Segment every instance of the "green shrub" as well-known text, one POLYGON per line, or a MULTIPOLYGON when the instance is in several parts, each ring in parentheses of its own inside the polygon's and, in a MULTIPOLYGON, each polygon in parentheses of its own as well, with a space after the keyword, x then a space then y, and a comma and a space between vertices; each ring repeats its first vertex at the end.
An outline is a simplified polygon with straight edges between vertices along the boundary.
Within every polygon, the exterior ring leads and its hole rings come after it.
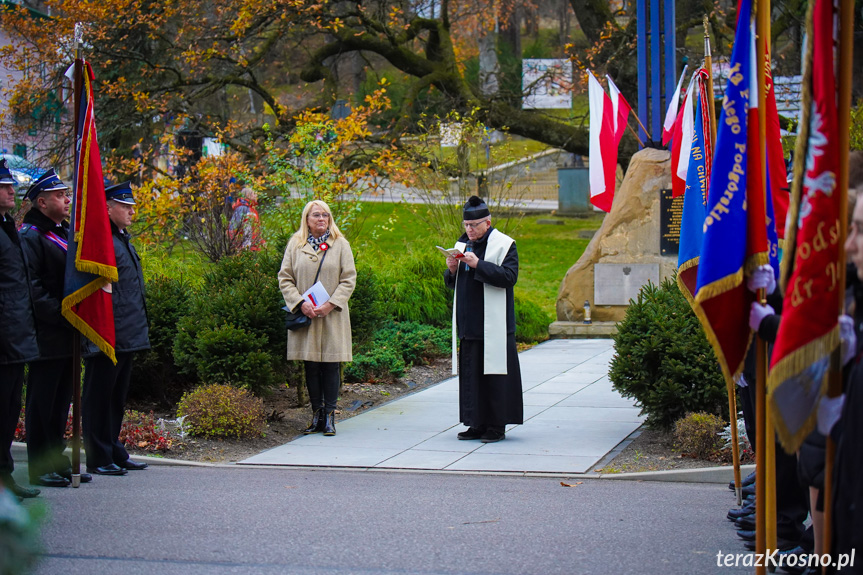
POLYGON ((650 283, 642 288, 636 300, 631 300, 624 319, 617 326, 618 332, 614 339, 615 355, 611 363, 609 378, 615 390, 625 397, 636 399, 652 428, 669 430, 674 422, 688 412, 707 412, 727 418, 728 406, 725 383, 715 356, 697 319, 673 278, 666 278, 659 287, 650 283))
POLYGON ((381 291, 378 276, 373 266, 364 264, 357 261, 357 273, 356 286, 349 303, 352 338, 353 346, 361 346, 372 340, 376 331, 384 320, 385 314, 381 300, 381 291))
POLYGON ((354 360, 345 367, 345 378, 349 381, 391 381, 403 375, 406 368, 417 363, 426 363, 433 358, 451 354, 451 330, 412 322, 401 322, 389 321, 385 326, 375 333, 374 339, 359 352, 354 354, 354 360))
POLYGON ((373 347, 385 346, 398 350, 406 366, 418 363, 427 363, 429 359, 447 355, 451 353, 451 329, 439 328, 414 322, 389 322, 385 327, 376 333, 373 347))
POLYGON ((191 299, 195 296, 191 286, 186 280, 160 275, 153 275, 146 282, 146 299, 151 349, 137 355, 134 363, 129 393, 130 399, 137 400, 153 400, 173 406, 190 384, 189 379, 180 375, 174 362, 173 348, 177 333, 177 322, 189 312, 191 299))
POLYGON ((253 396, 246 390, 237 389, 227 385, 216 384, 200 387, 184 395, 178 406, 177 417, 186 417, 185 423, 192 435, 207 437, 228 437, 245 438, 260 437, 264 435, 266 417, 261 400, 253 396))
POLYGON ((198 333, 192 353, 187 356, 188 348, 184 348, 182 358, 195 366, 199 378, 205 383, 223 382, 238 388, 248 389, 258 395, 265 393, 277 384, 272 364, 274 358, 263 349, 267 339, 231 325, 227 324, 213 328, 206 328, 198 333))
POLYGON ((409 321, 443 327, 450 325, 452 314, 452 291, 445 287, 443 275, 446 268, 442 256, 435 250, 406 252, 400 257, 388 263, 380 273, 382 299, 386 302, 386 309, 391 318, 400 321, 409 321))
POLYGON ((539 342, 548 339, 548 328, 551 322, 549 315, 539 306, 531 300, 515 297, 516 333, 516 338, 517 342, 532 343, 539 342))
POLYGON ((689 413, 675 423, 674 436, 675 449, 685 455, 701 459, 712 459, 717 457, 723 448, 725 442, 721 435, 725 427, 724 421, 719 417, 713 414, 703 413, 689 413))
POLYGON ((174 344, 174 358, 180 372, 195 377, 202 382, 227 382, 252 389, 258 394, 285 380, 287 369, 285 349, 286 336, 283 314, 280 310, 283 299, 278 287, 277 275, 281 257, 275 252, 262 251, 258 252, 244 252, 235 256, 223 258, 205 274, 202 288, 191 301, 190 312, 177 323, 177 338, 174 344))
POLYGON ((382 345, 372 347, 364 353, 354 355, 353 361, 345 365, 344 376, 347 381, 358 382, 390 382, 404 374, 406 367, 405 363, 397 346, 391 346, 382 345))

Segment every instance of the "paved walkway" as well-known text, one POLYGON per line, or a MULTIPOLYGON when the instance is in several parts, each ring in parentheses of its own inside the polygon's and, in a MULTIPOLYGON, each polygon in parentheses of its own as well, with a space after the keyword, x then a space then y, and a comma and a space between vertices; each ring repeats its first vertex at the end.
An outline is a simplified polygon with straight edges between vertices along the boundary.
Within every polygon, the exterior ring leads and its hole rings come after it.
POLYGON ((305 436, 247 459, 242 464, 290 466, 315 466, 466 471, 585 473, 642 424, 643 418, 633 403, 614 392, 607 377, 609 363, 613 355, 612 341, 608 339, 550 340, 520 354, 524 396, 524 424, 508 426, 505 440, 494 444, 457 440, 456 433, 466 428, 458 423, 458 381, 453 378, 338 423, 336 437, 325 437, 320 434, 305 436))

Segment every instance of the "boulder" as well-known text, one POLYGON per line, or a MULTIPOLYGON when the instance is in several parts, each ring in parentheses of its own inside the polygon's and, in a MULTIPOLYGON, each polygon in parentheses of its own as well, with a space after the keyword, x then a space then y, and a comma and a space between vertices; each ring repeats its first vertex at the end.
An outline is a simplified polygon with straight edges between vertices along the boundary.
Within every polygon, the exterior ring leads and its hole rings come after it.
POLYGON ((657 267, 660 279, 672 275, 677 268, 677 256, 660 256, 660 189, 671 187, 670 152, 656 149, 643 149, 633 156, 623 181, 615 195, 611 211, 605 217, 601 226, 578 261, 567 272, 561 283, 556 303, 557 320, 561 322, 583 321, 584 317, 584 301, 591 302, 592 320, 596 322, 610 321, 615 322, 623 318, 627 305, 595 305, 594 268, 596 264, 615 264, 624 265, 624 270, 630 269, 625 264, 652 264, 657 267))

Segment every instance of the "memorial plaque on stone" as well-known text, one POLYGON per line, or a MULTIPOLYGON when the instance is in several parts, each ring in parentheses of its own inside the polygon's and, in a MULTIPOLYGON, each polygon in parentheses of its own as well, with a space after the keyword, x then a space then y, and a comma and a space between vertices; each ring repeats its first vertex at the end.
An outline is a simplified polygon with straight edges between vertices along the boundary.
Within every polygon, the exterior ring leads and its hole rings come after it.
POLYGON ((672 198, 672 189, 660 189, 660 255, 671 255, 678 254, 679 250, 679 238, 682 219, 683 205, 684 196, 672 198))
POLYGON ((637 298, 640 288, 650 280, 658 286, 660 275, 660 264, 594 264, 594 301, 596 305, 628 305, 630 299, 637 298))

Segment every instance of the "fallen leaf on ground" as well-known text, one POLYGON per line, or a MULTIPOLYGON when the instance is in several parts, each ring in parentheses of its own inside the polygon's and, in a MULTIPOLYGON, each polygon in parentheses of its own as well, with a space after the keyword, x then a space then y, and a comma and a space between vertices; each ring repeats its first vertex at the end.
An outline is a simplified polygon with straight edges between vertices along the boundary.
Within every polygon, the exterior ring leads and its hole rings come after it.
POLYGON ((561 486, 568 487, 575 487, 575 486, 583 484, 583 482, 577 482, 573 484, 569 484, 561 481, 560 484, 561 486))

